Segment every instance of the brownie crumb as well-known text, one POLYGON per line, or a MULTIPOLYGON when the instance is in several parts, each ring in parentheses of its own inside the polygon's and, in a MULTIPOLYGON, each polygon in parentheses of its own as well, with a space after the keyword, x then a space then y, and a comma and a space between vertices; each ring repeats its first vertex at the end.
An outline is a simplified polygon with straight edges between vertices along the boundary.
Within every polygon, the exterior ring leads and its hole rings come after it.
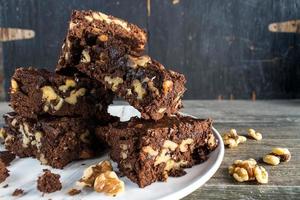
POLYGON ((9 171, 6 167, 5 163, 1 161, 0 162, 0 183, 4 182, 9 175, 9 171))
POLYGON ((52 173, 51 172, 50 170, 44 170, 43 169, 44 173, 43 175, 38 177, 37 183, 37 187, 39 191, 46 193, 51 193, 56 191, 61 190, 62 186, 60 180, 60 175, 52 173))
POLYGON ((11 162, 15 159, 15 154, 12 153, 8 151, 0 151, 0 161, 1 161, 7 166, 9 166, 11 162))
POLYGON ((24 190, 18 188, 16 189, 15 190, 12 194, 12 196, 23 196, 24 194, 24 190))
POLYGON ((68 193, 70 196, 74 196, 79 194, 80 192, 81 194, 81 190, 80 190, 73 188, 69 190, 68 193))
POLYGON ((2 187, 2 188, 6 188, 10 185, 7 184, 2 187))

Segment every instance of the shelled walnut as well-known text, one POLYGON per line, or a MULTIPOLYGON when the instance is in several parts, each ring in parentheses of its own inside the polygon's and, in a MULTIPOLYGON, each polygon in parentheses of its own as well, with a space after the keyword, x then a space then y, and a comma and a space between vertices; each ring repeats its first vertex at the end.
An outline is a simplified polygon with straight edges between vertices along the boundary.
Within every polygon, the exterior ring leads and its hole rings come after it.
POLYGON ((229 172, 229 174, 233 176, 236 181, 241 182, 255 180, 258 182, 263 184, 268 183, 268 174, 266 170, 262 166, 258 166, 256 161, 253 159, 251 158, 247 160, 237 160, 228 168, 229 172))
POLYGON ((246 142, 247 138, 243 136, 239 136, 237 133, 236 129, 230 129, 230 132, 229 133, 225 133, 223 136, 224 145, 230 147, 228 148, 233 148, 238 146, 241 142, 242 143, 246 142))
POLYGON ((120 193, 124 191, 125 187, 124 182, 118 178, 116 174, 113 170, 111 163, 109 161, 105 160, 95 165, 92 165, 85 169, 82 178, 77 182, 80 186, 93 188, 97 192, 102 192, 107 195, 111 196, 115 196, 120 193))
POLYGON ((278 148, 273 148, 271 153, 268 154, 263 157, 263 161, 268 164, 273 165, 277 165, 281 162, 289 162, 290 158, 291 160, 291 155, 290 151, 286 148, 280 148, 276 147, 278 148))
POLYGON ((248 132, 248 136, 249 136, 254 139, 257 140, 262 140, 262 134, 258 132, 257 132, 253 129, 249 129, 248 132))

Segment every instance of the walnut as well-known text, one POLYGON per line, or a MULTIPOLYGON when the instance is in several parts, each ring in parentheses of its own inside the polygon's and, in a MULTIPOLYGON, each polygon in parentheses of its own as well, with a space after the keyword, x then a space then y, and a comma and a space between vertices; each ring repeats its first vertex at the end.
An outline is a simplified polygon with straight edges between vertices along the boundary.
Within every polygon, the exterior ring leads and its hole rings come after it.
POLYGON ((77 24, 71 21, 69 24, 69 30, 72 30, 77 24))
POLYGON ((11 79, 11 92, 12 94, 18 91, 18 87, 19 89, 17 81, 13 79, 11 79))
POLYGON ((154 82, 151 80, 150 79, 147 83, 148 87, 150 91, 154 92, 154 93, 156 96, 160 96, 159 90, 154 86, 154 82))
POLYGON ((51 86, 44 86, 41 88, 42 92, 42 98, 46 100, 46 102, 50 103, 50 101, 57 100, 59 97, 51 86))
POLYGON ((178 146, 178 144, 174 142, 169 140, 165 140, 163 146, 165 148, 167 148, 171 150, 171 151, 175 151, 175 150, 178 146))
POLYGON ((87 168, 84 170, 82 178, 76 183, 79 185, 85 187, 93 187, 96 177, 103 173, 107 171, 112 171, 112 166, 110 162, 106 160, 104 161, 102 161, 95 165, 92 165, 87 168))
POLYGON ((81 88, 77 90, 72 90, 70 94, 70 96, 65 98, 65 101, 70 104, 74 104, 73 105, 77 103, 77 98, 81 96, 84 96, 86 92, 86 89, 85 88, 81 88))
POLYGON ((158 155, 158 151, 154 150, 151 146, 146 146, 142 148, 142 152, 143 151, 147 153, 151 156, 157 156, 158 155))
POLYGON ((264 156, 263 159, 264 162, 271 165, 278 165, 280 162, 280 158, 276 156, 268 154, 269 155, 264 156))
POLYGON ((63 85, 59 86, 59 90, 63 92, 65 92, 70 88, 72 88, 76 86, 76 82, 75 81, 71 79, 67 79, 65 82, 65 85, 63 85))
POLYGON ((169 150, 167 149, 162 149, 159 155, 156 157, 154 165, 155 166, 161 163, 166 163, 169 159, 170 161, 171 157, 169 153, 169 150))
POLYGON ((58 103, 54 106, 53 105, 54 110, 60 110, 60 109, 62 106, 64 102, 64 99, 63 98, 59 98, 59 99, 58 103))
POLYGON ((279 157, 281 162, 289 162, 291 158, 291 154, 289 150, 286 148, 282 148, 276 147, 278 148, 273 148, 271 154, 276 156, 279 157))
POLYGON ((105 76, 104 79, 104 81, 111 85, 111 89, 112 91, 116 91, 118 89, 118 85, 123 83, 123 79, 119 77, 115 77, 113 78, 109 76, 105 76))
POLYGON ((90 16, 86 16, 84 17, 88 22, 92 22, 93 20, 94 19, 90 16))
POLYGON ((47 159, 46 159, 44 154, 42 153, 41 152, 39 159, 41 162, 41 164, 46 165, 48 163, 47 159))
POLYGON ((236 180, 239 182, 241 182, 248 181, 249 179, 248 173, 246 169, 238 167, 236 167, 234 171, 233 176, 235 179, 236 180))
POLYGON ((171 80, 167 80, 163 82, 163 90, 164 94, 167 94, 168 92, 172 91, 173 87, 173 82, 171 80))
POLYGON ((186 152, 188 149, 188 145, 190 145, 195 141, 193 139, 189 138, 184 140, 183 140, 179 146, 180 151, 182 152, 186 152))
POLYGON ((134 91, 137 95, 137 99, 141 99, 139 100, 143 99, 144 95, 146 95, 146 91, 143 87, 140 81, 136 79, 134 79, 132 83, 132 85, 134 89, 134 91))
POLYGON ((85 132, 80 135, 80 140, 85 143, 89 144, 90 142, 90 137, 89 139, 90 133, 87 129, 85 132))
POLYGON ((95 179, 94 186, 94 190, 97 192, 102 192, 107 195, 111 196, 115 196, 125 191, 125 186, 124 182, 119 179, 115 172, 111 171, 107 171, 103 173, 102 173, 95 179))
POLYGON ((258 132, 257 132, 253 129, 249 129, 248 131, 248 135, 254 139, 257 140, 261 140, 262 138, 262 134, 258 132))
POLYGON ((166 111, 166 108, 164 107, 160 108, 156 111, 159 113, 162 113, 166 111))
POLYGON ((256 166, 254 169, 254 171, 255 177, 258 182, 262 184, 264 184, 268 183, 268 173, 264 167, 260 166, 256 166))
POLYGON ((100 35, 98 38, 101 42, 105 42, 108 41, 108 36, 104 34, 100 35))
POLYGON ((214 149, 216 145, 216 140, 214 135, 212 133, 211 136, 210 134, 207 142, 209 150, 210 149, 214 149))
POLYGON ((228 148, 233 148, 238 146, 241 142, 242 143, 246 142, 246 137, 242 136, 240 136, 238 135, 236 130, 231 128, 229 133, 225 133, 223 136, 224 145, 230 147, 228 148))
POLYGON ((82 53, 81 59, 80 62, 85 63, 90 63, 91 62, 91 58, 89 52, 87 50, 83 50, 82 53))
POLYGON ((248 181, 252 180, 256 180, 260 183, 266 183, 268 178, 268 174, 264 168, 260 166, 258 166, 256 161, 253 159, 251 158, 247 160, 236 160, 233 165, 229 166, 228 171, 229 169, 229 174, 233 176, 236 181, 240 182, 248 181))
POLYGON ((151 63, 151 60, 149 56, 145 56, 135 57, 128 55, 127 54, 128 60, 128 66, 134 69, 138 68, 139 67, 147 67, 147 65, 150 61, 151 63))
POLYGON ((1 139, 5 139, 7 136, 6 132, 4 128, 0 128, 0 137, 1 139))

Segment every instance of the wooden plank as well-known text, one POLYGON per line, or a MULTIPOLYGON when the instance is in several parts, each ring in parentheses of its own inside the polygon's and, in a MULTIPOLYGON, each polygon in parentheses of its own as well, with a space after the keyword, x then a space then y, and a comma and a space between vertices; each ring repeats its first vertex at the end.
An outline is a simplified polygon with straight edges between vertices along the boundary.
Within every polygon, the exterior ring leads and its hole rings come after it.
POLYGON ((293 34, 274 33, 267 30, 270 22, 292 19, 300 19, 300 14, 298 10, 300 2, 293 0, 280 1, 266 0, 246 0, 242 1, 230 0, 225 1, 215 0, 199 0, 181 1, 173 6, 172 1, 151 0, 151 15, 149 19, 149 37, 150 55, 157 59, 170 68, 184 73, 188 79, 185 99, 215 99, 219 96, 228 100, 232 94, 235 98, 250 99, 254 93, 257 99, 268 98, 292 98, 299 97, 300 91, 300 70, 298 66, 299 43, 293 34))
POLYGON ((300 186, 288 187, 283 187, 277 186, 273 187, 250 185, 241 186, 237 186, 233 185, 234 186, 223 187, 225 186, 205 186, 195 191, 195 192, 184 198, 185 200, 208 199, 218 200, 239 199, 278 199, 283 200, 287 199, 290 200, 294 200, 299 199, 300 193, 300 186))

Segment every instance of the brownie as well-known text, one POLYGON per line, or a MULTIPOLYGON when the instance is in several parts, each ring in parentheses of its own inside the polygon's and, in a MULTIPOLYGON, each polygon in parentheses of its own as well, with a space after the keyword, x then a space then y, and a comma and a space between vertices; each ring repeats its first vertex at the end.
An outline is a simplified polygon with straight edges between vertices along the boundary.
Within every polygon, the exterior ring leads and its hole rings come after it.
POLYGON ((0 151, 0 161, 2 162, 7 166, 9 166, 11 162, 15 159, 15 154, 12 153, 8 151, 0 151))
POLYGON ((5 163, 1 161, 0 162, 0 183, 4 182, 9 175, 9 171, 6 167, 5 163))
POLYGON ((64 76, 41 69, 36 69, 31 67, 29 68, 17 68, 11 80, 11 86, 10 91, 11 101, 10 105, 19 115, 28 118, 38 118, 38 116, 48 114, 55 116, 60 116, 83 117, 87 118, 95 116, 100 118, 107 115, 107 108, 110 103, 112 103, 113 95, 111 92, 106 90, 103 85, 86 77, 77 77, 77 75, 71 76, 64 76))
POLYGON ((5 142, 4 144, 7 149, 20 157, 36 157, 42 164, 46 164, 56 168, 62 168, 73 160, 90 158, 95 156, 95 152, 101 151, 105 147, 95 140, 94 127, 94 123, 92 120, 88 120, 81 118, 53 117, 40 118, 39 120, 24 118, 15 113, 9 113, 4 116, 6 124, 4 128, 5 134, 5 142))
POLYGON ((18 189, 14 189, 16 190, 12 193, 12 196, 23 196, 24 194, 24 190, 22 189, 16 188, 18 189))
POLYGON ((121 19, 111 16, 109 16, 103 13, 89 10, 90 11, 84 11, 74 10, 71 16, 71 20, 69 24, 67 36, 62 47, 62 52, 59 61, 58 70, 62 70, 65 68, 73 68, 78 62, 81 58, 82 51, 85 46, 92 46, 97 44, 97 46, 109 46, 112 42, 118 46, 126 48, 126 50, 135 54, 138 54, 144 50, 147 39, 146 32, 137 26, 129 23, 121 19))
POLYGON ((176 115, 172 117, 165 117, 157 121, 134 118, 127 122, 117 122, 104 127, 98 127, 95 132, 99 139, 107 142, 111 149, 110 155, 111 159, 117 162, 120 172, 139 185, 139 187, 144 187, 156 181, 166 181, 169 176, 181 176, 185 174, 184 169, 203 162, 208 159, 208 154, 216 148, 218 143, 216 140, 212 131, 212 121, 209 119, 196 119, 191 117, 176 115))
POLYGON ((62 189, 62 185, 59 179, 60 179, 60 175, 52 173, 51 172, 50 170, 44 170, 43 169, 44 173, 43 175, 38 177, 37 184, 37 186, 38 190, 44 193, 50 193, 61 190, 62 189))
POLYGON ((128 30, 126 33, 131 33, 131 37, 126 37, 126 39, 116 33, 115 28, 121 28, 113 23, 108 23, 104 20, 97 20, 97 17, 93 19, 93 12, 89 11, 75 11, 72 16, 69 29, 65 43, 63 46, 62 55, 57 66, 57 72, 64 74, 71 74, 78 71, 100 82, 117 95, 123 98, 140 111, 143 118, 157 120, 163 117, 165 113, 170 116, 175 113, 182 107, 181 98, 185 90, 185 78, 182 74, 169 70, 165 69, 163 65, 147 56, 132 50, 134 45, 141 43, 139 42, 134 43, 128 38, 137 39, 144 32, 138 28, 128 30), (93 31, 96 26, 98 31, 93 31), (89 21, 90 18, 94 20, 89 21), (110 35, 112 31, 114 34, 110 35))

